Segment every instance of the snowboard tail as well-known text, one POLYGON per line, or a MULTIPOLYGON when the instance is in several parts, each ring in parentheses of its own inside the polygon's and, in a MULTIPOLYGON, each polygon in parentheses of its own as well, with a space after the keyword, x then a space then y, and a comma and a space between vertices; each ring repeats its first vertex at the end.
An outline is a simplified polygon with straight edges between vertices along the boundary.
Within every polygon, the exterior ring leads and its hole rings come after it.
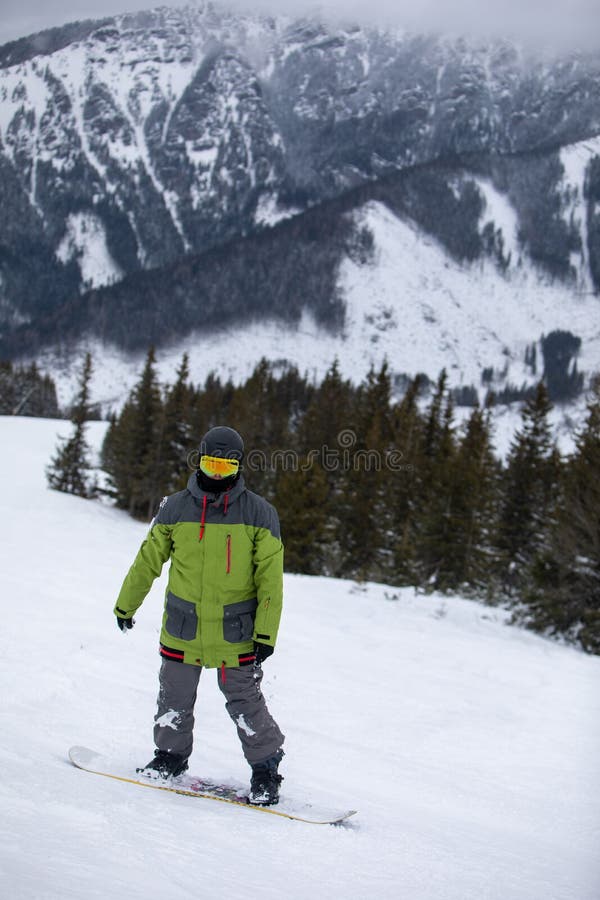
POLYGON ((295 802, 282 796, 277 806, 258 806, 250 803, 245 788, 218 783, 202 778, 185 774, 168 781, 149 779, 139 774, 132 768, 113 762, 103 755, 84 747, 74 745, 68 752, 71 763, 76 767, 85 771, 123 782, 181 795, 212 800, 307 823, 339 825, 357 813, 355 810, 338 811, 308 803, 295 802))

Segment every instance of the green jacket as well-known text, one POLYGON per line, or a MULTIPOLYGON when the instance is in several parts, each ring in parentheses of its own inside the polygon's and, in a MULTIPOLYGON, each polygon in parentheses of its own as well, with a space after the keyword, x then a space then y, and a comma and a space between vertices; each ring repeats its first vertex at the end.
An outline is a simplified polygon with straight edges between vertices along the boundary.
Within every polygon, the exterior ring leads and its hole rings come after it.
POLYGON ((162 656, 184 662, 209 667, 246 665, 254 661, 254 640, 275 646, 282 607, 283 579, 283 549, 276 510, 265 499, 246 489, 242 475, 229 491, 219 494, 206 493, 199 487, 195 473, 190 478, 186 489, 164 498, 122 587, 115 608, 115 614, 129 618, 139 608, 166 560, 171 560, 160 639, 162 656))

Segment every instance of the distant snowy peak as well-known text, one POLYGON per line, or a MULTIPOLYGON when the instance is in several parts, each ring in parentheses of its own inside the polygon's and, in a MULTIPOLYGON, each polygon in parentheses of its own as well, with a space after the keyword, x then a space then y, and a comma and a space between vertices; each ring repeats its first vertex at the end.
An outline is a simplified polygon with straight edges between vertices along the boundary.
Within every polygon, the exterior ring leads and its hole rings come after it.
POLYGON ((222 216, 235 216, 252 192, 267 191, 282 178, 282 139, 266 110, 255 74, 245 59, 233 52, 234 43, 248 37, 239 19, 235 31, 226 20, 221 33, 207 10, 168 11, 119 18, 49 56, 33 58, 0 73, 2 105, 0 128, 3 150, 23 188, 58 244, 67 221, 56 218, 53 208, 57 195, 72 203, 76 176, 79 201, 99 210, 97 215, 105 218, 107 205, 115 217, 127 217, 136 253, 127 260, 113 260, 112 269, 159 265, 205 243, 222 216), (151 228, 142 220, 152 211, 160 227, 151 228))
POLYGON ((518 49, 503 42, 489 46, 358 28, 331 30, 321 23, 235 14, 206 2, 197 6, 120 16, 83 30, 81 38, 8 66, 15 53, 7 54, 0 78, 2 148, 27 194, 44 218, 53 219, 45 191, 69 193, 59 176, 78 167, 89 186, 81 200, 126 208, 139 257, 148 265, 185 247, 199 248, 215 224, 210 194, 254 211, 262 196, 300 189, 316 199, 398 168, 456 153, 522 151, 590 136, 599 131, 600 63, 590 58, 553 63, 524 59, 518 49), (140 212, 128 194, 141 188, 153 196, 146 201, 170 223, 166 248, 139 232, 140 212))

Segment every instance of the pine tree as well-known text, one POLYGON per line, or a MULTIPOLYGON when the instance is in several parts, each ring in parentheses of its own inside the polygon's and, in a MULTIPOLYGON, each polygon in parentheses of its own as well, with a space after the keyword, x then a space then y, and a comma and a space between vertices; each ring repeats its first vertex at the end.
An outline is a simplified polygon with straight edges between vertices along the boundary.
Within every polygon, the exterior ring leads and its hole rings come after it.
POLYGON ((319 463, 306 456, 300 458, 298 467, 281 469, 277 474, 274 502, 279 512, 283 539, 285 544, 285 557, 286 571, 316 575, 331 574, 332 556, 332 544, 335 540, 335 530, 329 517, 329 485, 325 474, 319 463))
POLYGON ((53 489, 87 498, 95 495, 96 487, 91 483, 90 476, 89 449, 85 435, 85 427, 89 417, 89 388, 92 372, 92 356, 88 353, 85 358, 79 382, 79 390, 71 412, 71 421, 74 427, 74 433, 70 438, 63 440, 46 471, 48 484, 53 489))
POLYGON ((274 378, 271 365, 263 358, 257 365, 246 383, 234 390, 228 412, 228 424, 240 432, 244 439, 247 460, 246 465, 247 473, 251 471, 252 489, 271 496, 275 488, 275 467, 271 466, 271 458, 273 454, 285 448, 287 443, 288 412, 277 397, 276 379, 274 378), (251 467, 255 453, 265 453, 268 465, 251 467))
POLYGON ((428 409, 424 427, 422 447, 424 457, 428 460, 433 461, 437 460, 447 436, 444 432, 444 405, 447 400, 448 387, 447 371, 443 369, 438 378, 435 391, 428 409))
POLYGON ((162 440, 159 464, 160 480, 164 490, 168 493, 185 487, 190 469, 186 464, 188 455, 193 448, 191 425, 191 412, 194 392, 188 382, 189 374, 189 362, 188 355, 184 353, 175 382, 166 392, 161 423, 162 440))
POLYGON ((309 385, 305 379, 299 389, 293 417, 290 422, 288 447, 297 453, 301 461, 301 472, 309 466, 311 473, 307 490, 312 497, 316 491, 318 496, 316 514, 319 520, 319 530, 323 522, 327 523, 326 538, 315 538, 315 556, 322 561, 322 571, 328 574, 339 575, 344 571, 344 557, 340 533, 344 495, 343 481, 351 450, 354 445, 356 424, 353 417, 353 401, 354 389, 349 381, 342 379, 336 359, 319 385, 309 385))
POLYGON ((577 436, 575 451, 568 460, 564 469, 555 517, 547 547, 542 550, 534 570, 535 579, 533 587, 526 598, 528 607, 524 617, 534 628, 575 636, 586 650, 600 655, 600 376, 592 385, 585 426, 577 436))
POLYGON ((505 589, 512 590, 526 585, 530 576, 532 563, 542 547, 549 531, 554 502, 556 497, 560 467, 560 459, 552 437, 548 417, 551 407, 545 384, 540 381, 533 398, 525 403, 522 413, 522 424, 512 443, 503 477, 503 492, 497 541, 500 554, 501 573, 505 589))
POLYGON ((454 412, 452 400, 447 384, 447 375, 444 369, 440 374, 432 400, 425 419, 418 476, 418 506, 415 529, 417 562, 416 569, 420 583, 444 589, 449 586, 447 563, 452 553, 452 485, 455 444, 453 416, 454 412))
POLYGON ((55 383, 49 375, 42 375, 36 363, 24 368, 16 366, 14 368, 11 362, 0 362, 0 414, 7 415, 38 416, 48 418, 56 418, 60 416, 57 399, 55 383))
POLYGON ((393 512, 394 551, 393 562, 393 581, 402 584, 415 584, 417 580, 416 568, 417 562, 417 551, 416 528, 417 524, 419 488, 418 471, 421 459, 424 424, 418 405, 418 396, 421 389, 422 379, 420 375, 413 379, 400 403, 393 409, 392 416, 395 469, 390 472, 389 491, 390 502, 393 512))
POLYGON ((154 349, 150 348, 140 380, 133 390, 119 417, 109 429, 103 446, 102 459, 113 489, 113 494, 119 506, 126 509, 135 517, 150 519, 165 488, 164 475, 161 471, 161 462, 163 434, 163 412, 161 395, 156 375, 154 349))
POLYGON ((200 439, 204 433, 214 426, 220 424, 230 423, 229 409, 236 389, 230 379, 224 384, 214 372, 210 372, 207 376, 203 386, 198 389, 191 388, 190 431, 193 440, 199 443, 200 439))
POLYGON ((473 410, 454 457, 451 474, 451 544, 444 562, 447 585, 455 589, 466 586, 479 591, 490 584, 495 566, 496 556, 494 542, 499 504, 499 466, 492 452, 490 414, 477 407, 473 410))
POLYGON ((339 542, 343 552, 342 562, 344 573, 361 578, 384 579, 393 573, 393 549, 395 541, 392 526, 393 514, 387 491, 388 479, 387 454, 393 447, 393 430, 391 420, 391 383, 388 365, 384 362, 379 372, 371 369, 356 395, 354 417, 357 430, 350 432, 353 442, 338 481, 339 493, 336 505, 339 519, 339 542))
POLYGON ((317 459, 325 471, 332 486, 338 481, 340 465, 348 443, 353 446, 356 423, 354 419, 354 389, 350 382, 341 377, 337 360, 335 360, 320 383, 308 395, 308 404, 297 428, 298 444, 301 451, 317 459))

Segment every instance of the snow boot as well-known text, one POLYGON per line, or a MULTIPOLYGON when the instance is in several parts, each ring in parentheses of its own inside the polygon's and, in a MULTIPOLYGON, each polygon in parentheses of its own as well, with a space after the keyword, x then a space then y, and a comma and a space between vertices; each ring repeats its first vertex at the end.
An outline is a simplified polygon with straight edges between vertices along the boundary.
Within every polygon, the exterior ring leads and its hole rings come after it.
POLYGON ((153 759, 145 766, 136 770, 140 774, 153 779, 165 779, 177 777, 188 769, 187 759, 179 754, 162 751, 157 750, 153 759))
POLYGON ((279 750, 272 757, 261 763, 252 766, 251 787, 249 797, 249 802, 254 805, 265 806, 276 805, 279 799, 279 789, 283 778, 278 772, 278 766, 283 756, 283 750, 279 750))

